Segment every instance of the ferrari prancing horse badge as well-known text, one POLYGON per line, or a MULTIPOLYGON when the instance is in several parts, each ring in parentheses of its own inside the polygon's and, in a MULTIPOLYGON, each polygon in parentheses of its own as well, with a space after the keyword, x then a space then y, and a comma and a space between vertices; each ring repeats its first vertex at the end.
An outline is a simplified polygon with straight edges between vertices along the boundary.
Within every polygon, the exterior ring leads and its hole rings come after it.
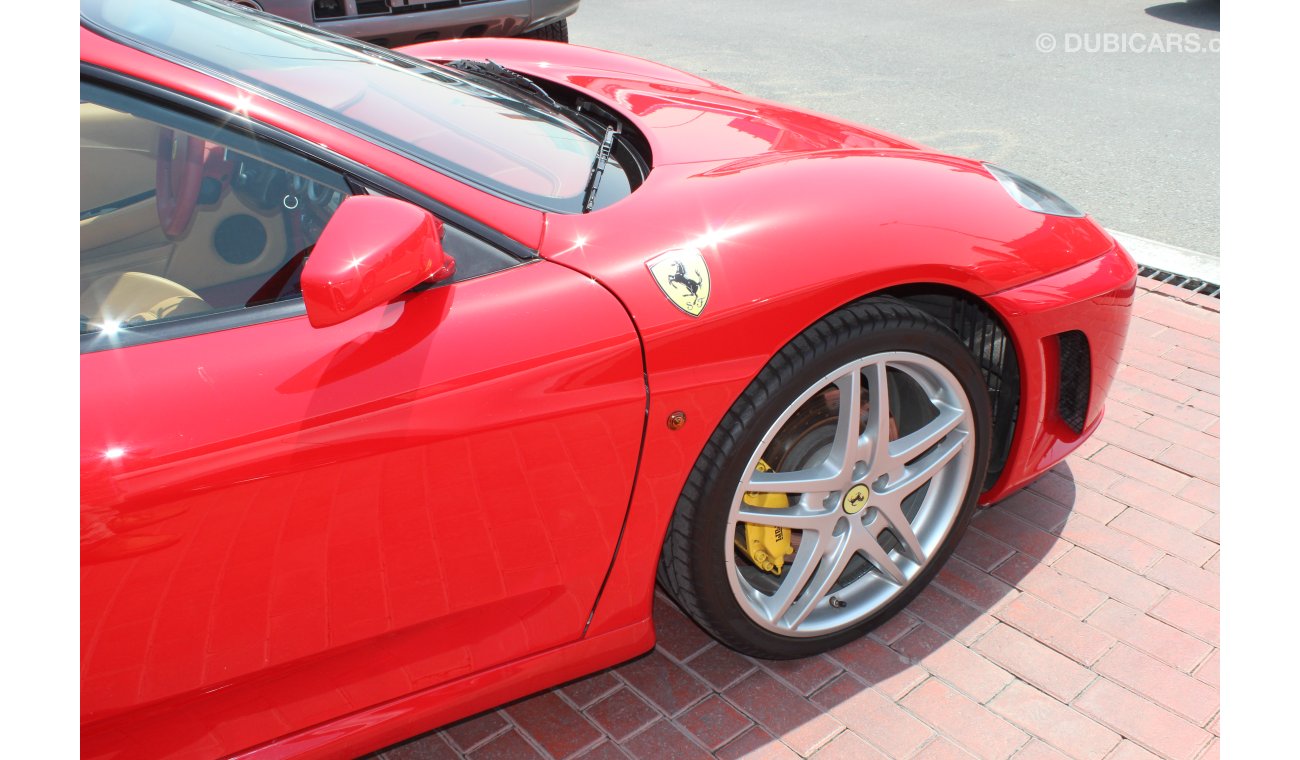
POLYGON ((678 249, 665 252, 646 263, 656 283, 673 304, 692 317, 697 317, 705 307, 710 293, 710 274, 702 256, 697 249, 678 249))

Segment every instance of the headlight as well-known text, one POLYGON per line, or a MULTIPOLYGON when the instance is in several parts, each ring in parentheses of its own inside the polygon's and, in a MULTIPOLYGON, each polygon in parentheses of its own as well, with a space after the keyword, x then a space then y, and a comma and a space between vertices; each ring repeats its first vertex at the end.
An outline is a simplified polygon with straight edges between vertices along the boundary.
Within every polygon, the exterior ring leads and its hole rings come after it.
POLYGON ((1040 213, 1068 217, 1081 217, 1085 215, 1059 196, 1034 182, 1011 172, 985 162, 985 167, 999 182, 1004 189, 1024 208, 1040 213))

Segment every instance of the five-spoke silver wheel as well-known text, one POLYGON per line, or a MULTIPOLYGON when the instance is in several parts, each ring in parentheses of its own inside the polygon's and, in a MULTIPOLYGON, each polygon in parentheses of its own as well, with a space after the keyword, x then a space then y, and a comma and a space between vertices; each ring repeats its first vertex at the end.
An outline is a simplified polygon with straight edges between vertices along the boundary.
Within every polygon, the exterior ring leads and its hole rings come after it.
POLYGON ((658 580, 688 614, 722 643, 748 654, 769 658, 803 657, 842 645, 891 617, 922 590, 948 558, 973 514, 989 464, 991 417, 986 381, 976 360, 950 329, 925 312, 894 298, 878 297, 852 303, 815 322, 779 350, 733 403, 705 444, 682 489, 664 541, 658 580))
POLYGON ((747 524, 782 527, 797 541, 779 576, 754 564, 741 545, 729 539, 724 549, 732 592, 746 614, 761 627, 785 636, 815 636, 852 626, 882 607, 918 576, 952 529, 967 493, 974 456, 971 404, 955 375, 935 359, 911 352, 893 351, 856 359, 821 378, 788 405, 761 439, 731 500, 727 539, 747 524), (746 494, 784 493, 783 507, 760 506, 746 494), (776 471, 759 471, 760 460, 776 471))

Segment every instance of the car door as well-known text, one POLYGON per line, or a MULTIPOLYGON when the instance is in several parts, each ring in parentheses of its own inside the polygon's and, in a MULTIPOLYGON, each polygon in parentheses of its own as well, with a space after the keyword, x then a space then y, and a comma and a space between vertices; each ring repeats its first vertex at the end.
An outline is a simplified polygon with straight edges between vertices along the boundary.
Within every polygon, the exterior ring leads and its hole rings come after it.
POLYGON ((83 82, 81 450, 82 747, 88 758, 148 744, 148 754, 223 754, 580 638, 609 565, 629 499, 644 421, 646 394, 639 343, 626 312, 607 291, 562 265, 510 256, 470 231, 447 223, 444 247, 457 262, 457 276, 332 327, 311 328, 296 289, 297 272, 334 208, 349 193, 375 191, 343 171, 234 126, 216 124, 127 90, 83 82))

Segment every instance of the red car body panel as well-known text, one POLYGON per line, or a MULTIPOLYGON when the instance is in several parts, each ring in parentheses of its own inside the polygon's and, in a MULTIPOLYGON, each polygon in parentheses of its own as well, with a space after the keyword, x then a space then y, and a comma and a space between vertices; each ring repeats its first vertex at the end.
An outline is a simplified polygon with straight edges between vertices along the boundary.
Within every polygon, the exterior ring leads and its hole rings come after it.
POLYGON ((539 41, 478 38, 419 44, 401 49, 407 54, 441 63, 459 58, 489 59, 511 69, 580 89, 631 119, 647 137, 656 167, 672 164, 740 158, 763 154, 861 148, 874 149, 919 147, 914 143, 865 127, 746 96, 704 80, 635 58, 577 46, 563 50, 539 41))
POLYGON ((587 215, 544 214, 474 188, 261 95, 81 30, 82 61, 239 112, 330 149, 466 214, 539 253, 542 260, 449 286, 420 291, 330 328, 312 329, 305 316, 82 356, 82 741, 86 757, 359 754, 644 652, 654 643, 649 613, 661 540, 686 476, 719 419, 773 354, 818 318, 859 297, 919 284, 969 294, 996 310, 1014 340, 1021 371, 1020 413, 1007 467, 981 500, 990 504, 1054 465, 1096 428, 1123 343, 1136 270, 1130 257, 1091 220, 1042 215, 1019 207, 978 162, 946 156, 874 130, 742 96, 709 81, 624 55, 525 40, 461 40, 406 49, 429 59, 481 58, 582 91, 628 118, 650 144, 653 170, 631 197, 587 215), (1055 334, 1085 330, 1092 350, 1092 396, 1082 434, 1056 418, 1055 334), (646 261, 678 247, 699 249, 713 276, 708 306, 694 319, 668 301, 648 273, 646 261), (688 422, 673 430, 664 421, 680 410, 688 422))
POLYGON ((987 301, 1004 317, 1016 341, 1022 365, 1022 401, 1018 434, 1013 440, 1008 466, 994 487, 981 498, 988 504, 1020 488, 1062 460, 1091 434, 1102 421, 1105 400, 1121 358, 1135 291, 1134 262, 1121 248, 1114 252, 1091 260, 1063 272, 990 296, 987 301), (1081 434, 1070 430, 1055 413, 1059 375, 1056 334, 1086 327, 1092 358, 1090 401, 1081 434))
POLYGON ((449 287, 417 293, 331 328, 313 329, 304 317, 85 355, 82 362, 83 748, 87 756, 112 755, 124 736, 160 755, 230 753, 284 733, 579 639, 612 558, 630 493, 644 424, 645 392, 640 348, 625 312, 609 294, 566 268, 540 261, 449 287))

